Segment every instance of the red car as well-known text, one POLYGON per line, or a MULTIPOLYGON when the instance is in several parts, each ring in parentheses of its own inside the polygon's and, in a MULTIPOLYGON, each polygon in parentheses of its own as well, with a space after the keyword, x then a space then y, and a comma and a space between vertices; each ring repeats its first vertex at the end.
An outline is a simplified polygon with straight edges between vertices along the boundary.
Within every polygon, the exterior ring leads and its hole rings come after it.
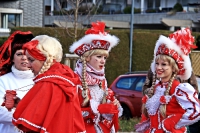
POLYGON ((123 113, 122 117, 126 119, 129 119, 133 117, 140 117, 141 115, 141 110, 142 102, 141 100, 143 95, 142 94, 142 88, 144 83, 146 79, 147 71, 140 71, 138 72, 133 72, 125 74, 118 76, 110 86, 110 90, 111 88, 114 92, 116 97, 120 102, 123 108, 123 113))

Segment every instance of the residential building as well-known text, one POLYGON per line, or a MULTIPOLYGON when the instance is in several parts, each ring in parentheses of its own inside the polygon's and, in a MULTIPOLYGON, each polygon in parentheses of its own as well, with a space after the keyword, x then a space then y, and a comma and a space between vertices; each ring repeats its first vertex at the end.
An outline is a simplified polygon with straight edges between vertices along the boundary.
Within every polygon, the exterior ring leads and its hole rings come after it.
POLYGON ((44 19, 43 6, 44 8, 44 1, 42 0, 0 0, 0 22, 0 36, 4 36, 8 34, 9 33, 9 29, 13 27, 23 26, 28 27, 28 26, 35 27, 43 27, 44 25, 43 21, 44 19))
MULTIPOLYGON (((200 0, 133 0, 134 2, 133 4, 135 9, 140 12, 136 14, 135 13, 133 18, 134 20, 134 28, 145 29, 164 29, 173 31, 180 28, 185 27, 189 27, 194 31, 200 31, 200 0), (183 7, 183 12, 175 12, 171 11, 176 3, 180 3, 183 7)), ((93 15, 89 18, 83 22, 81 22, 82 24, 87 25, 91 23, 93 21, 98 21, 96 20, 104 21, 106 22, 106 26, 110 28, 130 28, 131 16, 130 14, 123 14, 123 12, 126 7, 130 7, 132 4, 132 0, 101 0, 101 4, 103 8, 102 13, 97 15, 93 15)), ((45 18, 44 22, 46 26, 51 25, 56 22, 63 23, 69 23, 70 19, 64 19, 63 16, 58 17, 60 16, 52 15, 54 16, 45 16, 45 18)), ((66 7, 62 7, 62 8, 71 9, 70 3, 65 4, 66 7)), ((89 0, 94 4, 97 4, 98 0, 92 0, 94 1, 89 0)), ((86 16, 79 16, 79 21, 84 20, 82 19, 86 16)), ((54 0, 48 0, 52 3, 53 3, 54 0)), ((52 7, 55 6, 53 5, 55 4, 48 5, 52 7)))

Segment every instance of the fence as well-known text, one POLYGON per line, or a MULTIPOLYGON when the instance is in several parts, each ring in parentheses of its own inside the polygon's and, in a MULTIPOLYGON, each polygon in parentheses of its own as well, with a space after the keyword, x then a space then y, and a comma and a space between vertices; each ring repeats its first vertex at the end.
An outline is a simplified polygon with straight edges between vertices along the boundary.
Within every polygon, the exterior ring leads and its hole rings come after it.
POLYGON ((192 65, 193 71, 195 75, 200 76, 200 51, 192 51, 190 55, 192 65))
POLYGON ((65 59, 64 64, 68 66, 72 69, 73 69, 74 71, 76 62, 79 58, 79 56, 75 54, 65 54, 65 59))

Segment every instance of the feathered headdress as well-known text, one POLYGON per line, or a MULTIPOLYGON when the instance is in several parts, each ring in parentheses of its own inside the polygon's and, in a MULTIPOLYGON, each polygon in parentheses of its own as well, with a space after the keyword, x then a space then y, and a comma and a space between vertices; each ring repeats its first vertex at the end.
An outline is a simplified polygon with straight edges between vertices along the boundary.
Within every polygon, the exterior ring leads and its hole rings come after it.
POLYGON ((191 34, 191 32, 189 28, 184 28, 186 29, 178 30, 178 31, 171 34, 170 34, 168 38, 164 36, 161 35, 157 41, 154 51, 154 57, 153 61, 151 65, 151 69, 155 74, 155 60, 157 55, 162 54, 167 55, 173 58, 177 64, 179 69, 178 75, 181 79, 186 80, 190 78, 192 71, 191 60, 190 62, 189 53, 191 52, 191 48, 198 48, 194 45, 194 38, 191 34))
POLYGON ((108 32, 104 31, 105 27, 105 23, 103 22, 99 22, 97 21, 96 23, 92 23, 92 27, 85 32, 85 36, 76 42, 75 42, 70 46, 70 50, 68 50, 72 53, 74 53, 80 56, 82 55, 86 52, 90 50, 97 49, 102 49, 110 51, 112 47, 116 46, 118 44, 119 40, 116 36, 108 34, 108 32))

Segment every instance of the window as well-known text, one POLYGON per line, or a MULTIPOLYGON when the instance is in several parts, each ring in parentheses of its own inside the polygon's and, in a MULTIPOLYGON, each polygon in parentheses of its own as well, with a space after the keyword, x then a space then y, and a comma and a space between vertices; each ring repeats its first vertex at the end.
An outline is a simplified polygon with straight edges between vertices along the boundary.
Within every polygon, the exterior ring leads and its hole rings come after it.
POLYGON ((67 8, 67 1, 65 0, 60 0, 59 5, 60 3, 61 8, 67 8))
POLYGON ((143 86, 145 81, 145 77, 141 77, 136 84, 135 89, 137 91, 142 91, 143 86))
POLYGON ((51 6, 45 6, 45 15, 49 15, 51 12, 51 6))
POLYGON ((137 78, 138 77, 128 77, 126 78, 122 78, 118 81, 116 85, 117 87, 117 88, 130 90, 132 85, 135 81, 137 78))
POLYGON ((158 8, 160 7, 160 0, 156 0, 155 3, 155 7, 158 8))
POLYGON ((20 14, 7 14, 3 13, 2 16, 2 17, 1 21, 2 19, 1 24, 2 22, 1 28, 9 28, 16 27, 20 26, 20 14))
POLYGON ((197 79, 197 82, 199 91, 200 93, 200 78, 199 77, 195 78, 197 79))
POLYGON ((153 0, 148 0, 147 3, 147 7, 151 9, 153 8, 153 0))
POLYGON ((106 4, 111 3, 111 0, 106 0, 106 4))

